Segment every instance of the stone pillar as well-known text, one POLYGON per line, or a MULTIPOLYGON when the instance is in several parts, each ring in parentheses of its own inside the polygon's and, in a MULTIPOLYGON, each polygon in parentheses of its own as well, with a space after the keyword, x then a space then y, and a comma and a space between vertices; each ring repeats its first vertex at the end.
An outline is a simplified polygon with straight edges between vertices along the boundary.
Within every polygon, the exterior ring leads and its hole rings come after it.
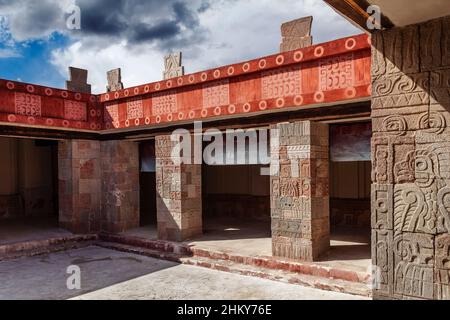
POLYGON ((372 82, 373 89, 372 110, 373 127, 372 154, 372 254, 375 285, 374 299, 450 299, 450 267, 448 263, 450 252, 450 128, 450 93, 450 16, 416 25, 377 32, 373 35, 372 82))
POLYGON ((127 230, 139 227, 140 223, 139 178, 139 148, 136 142, 122 140, 120 141, 105 141, 101 143, 102 193, 102 231, 117 233, 123 232, 127 230))
POLYGON ((58 144, 59 206, 59 222, 61 227, 69 230, 75 233, 95 233, 100 231, 101 182, 100 155, 100 141, 68 140, 58 144))
POLYGON ((197 165, 193 164, 179 164, 170 157, 175 143, 171 141, 170 136, 166 136, 158 136, 155 141, 156 151, 156 172, 157 194, 157 205, 158 237, 163 240, 182 241, 202 234, 202 189, 201 164, 197 165))
POLYGON ((271 128, 271 143, 272 161, 279 158, 279 173, 271 177, 271 203, 273 256, 288 258, 305 261, 314 261, 329 250, 330 242, 329 199, 329 141, 327 125, 308 121, 303 122, 279 124, 271 128), (279 147, 276 146, 279 140, 279 147))

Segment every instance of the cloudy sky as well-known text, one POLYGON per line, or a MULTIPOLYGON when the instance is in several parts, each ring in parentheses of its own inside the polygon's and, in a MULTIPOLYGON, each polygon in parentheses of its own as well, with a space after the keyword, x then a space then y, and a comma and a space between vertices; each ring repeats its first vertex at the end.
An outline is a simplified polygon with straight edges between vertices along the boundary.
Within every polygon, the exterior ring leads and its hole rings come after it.
POLYGON ((279 49, 280 37, 280 26, 282 22, 309 15, 314 15, 313 34, 315 43, 328 41, 360 32, 320 0, 35 0, 0 0, 0 78, 11 79, 63 88, 69 65, 89 69, 89 81, 93 86, 94 93, 104 92, 106 84, 106 71, 121 66, 125 87, 160 80, 162 76, 164 54, 173 51, 182 51, 185 68, 188 73, 276 53, 279 49), (81 30, 69 30, 65 24, 74 5, 79 6, 81 14, 81 30))

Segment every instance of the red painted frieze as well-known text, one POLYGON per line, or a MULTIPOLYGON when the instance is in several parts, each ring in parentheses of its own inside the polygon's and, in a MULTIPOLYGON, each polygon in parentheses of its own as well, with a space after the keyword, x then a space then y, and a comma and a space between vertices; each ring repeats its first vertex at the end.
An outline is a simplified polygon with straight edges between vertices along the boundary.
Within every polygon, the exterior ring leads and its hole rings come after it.
POLYGON ((370 38, 365 35, 359 35, 292 51, 157 82, 99 95, 90 95, 4 80, 0 80, 0 122, 16 125, 23 125, 90 130, 92 131, 150 127, 203 120, 220 119, 225 117, 297 109, 336 103, 342 103, 370 98, 371 92, 370 63, 371 65, 370 38))
POLYGON ((12 125, 23 125, 54 128, 60 128, 95 131, 101 130, 103 122, 103 110, 97 102, 98 97, 94 95, 74 92, 30 84, 22 83, 0 79, 0 122, 12 125))

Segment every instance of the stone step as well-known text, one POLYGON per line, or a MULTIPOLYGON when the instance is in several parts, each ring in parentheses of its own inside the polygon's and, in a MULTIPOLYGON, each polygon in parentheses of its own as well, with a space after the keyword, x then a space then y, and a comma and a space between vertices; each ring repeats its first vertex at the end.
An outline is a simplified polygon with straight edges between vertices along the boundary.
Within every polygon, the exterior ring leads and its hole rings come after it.
MULTIPOLYGON (((350 281, 334 278, 329 278, 324 276, 325 274, 314 275, 284 270, 275 269, 276 265, 272 265, 272 268, 236 262, 236 258, 227 259, 222 255, 220 259, 197 256, 187 256, 183 253, 165 252, 160 250, 120 243, 99 241, 96 245, 104 248, 156 258, 189 265, 213 269, 215 270, 262 278, 277 281, 311 287, 323 290, 339 292, 366 297, 370 297, 372 292, 368 283, 350 281)), ((213 258, 216 255, 212 254, 213 258)))
POLYGON ((98 240, 98 235, 71 235, 62 237, 42 240, 37 240, 15 243, 0 245, 0 261, 9 260, 24 257, 28 257, 62 251, 90 246, 98 240))
POLYGON ((278 270, 282 270, 302 274, 332 279, 336 279, 366 284, 370 284, 371 276, 368 272, 364 272, 334 267, 327 265, 318 263, 300 262, 279 258, 260 256, 246 256, 233 253, 211 250, 188 245, 184 243, 179 243, 167 241, 145 239, 145 238, 108 234, 104 233, 100 235, 100 240, 112 243, 118 243, 131 246, 149 249, 163 253, 175 253, 180 257, 192 257, 208 258, 214 260, 230 261, 236 263, 269 269, 278 270))
POLYGON ((171 252, 166 252, 159 250, 151 249, 138 246, 119 243, 115 242, 111 242, 99 241, 95 245, 99 247, 129 253, 145 256, 157 259, 165 260, 174 262, 178 263, 182 263, 182 259, 183 255, 171 252))
POLYGON ((370 283, 371 276, 366 272, 360 272, 353 270, 338 268, 322 264, 287 260, 280 258, 257 256, 245 256, 237 254, 215 251, 195 247, 191 248, 194 257, 199 257, 208 258, 214 260, 218 260, 229 261, 242 264, 269 269, 280 270, 296 273, 320 277, 332 279, 336 279, 366 284, 370 283))
POLYGON ((369 284, 338 279, 332 279, 320 276, 316 276, 281 270, 277 270, 237 263, 232 261, 216 260, 208 258, 196 257, 191 257, 187 258, 181 258, 181 263, 220 271, 261 278, 276 281, 324 290, 350 294, 360 296, 363 298, 369 298, 373 294, 369 284))
POLYGON ((139 237, 119 235, 117 234, 103 233, 99 233, 99 239, 104 242, 115 243, 155 250, 166 253, 174 253, 182 255, 193 255, 190 247, 182 243, 173 242, 160 240, 152 240, 139 237))

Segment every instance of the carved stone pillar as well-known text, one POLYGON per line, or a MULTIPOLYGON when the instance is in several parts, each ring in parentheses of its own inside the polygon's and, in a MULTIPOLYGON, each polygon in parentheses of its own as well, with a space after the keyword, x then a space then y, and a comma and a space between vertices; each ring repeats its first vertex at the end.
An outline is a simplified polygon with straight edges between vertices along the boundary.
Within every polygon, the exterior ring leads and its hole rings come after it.
POLYGON ((304 122, 281 124, 272 127, 271 133, 272 155, 272 161, 279 158, 279 173, 271 178, 271 200, 273 255, 283 257, 305 261, 315 261, 330 248, 329 194, 329 141, 327 125, 308 121, 304 122), (279 147, 276 146, 279 140, 279 147))
POLYGON ((156 168, 157 202, 158 238, 163 240, 182 241, 202 234, 202 189, 201 164, 179 164, 177 160, 172 158, 171 154, 175 144, 168 136, 158 136, 155 141, 156 151, 156 168))
POLYGON ((448 89, 450 85, 450 49, 448 45, 450 37, 450 16, 420 24, 378 32, 373 35, 372 82, 373 87, 372 108, 373 127, 372 154, 372 250, 375 299, 450 299, 450 266, 443 261, 449 258, 450 206, 450 135, 450 97, 448 89))

